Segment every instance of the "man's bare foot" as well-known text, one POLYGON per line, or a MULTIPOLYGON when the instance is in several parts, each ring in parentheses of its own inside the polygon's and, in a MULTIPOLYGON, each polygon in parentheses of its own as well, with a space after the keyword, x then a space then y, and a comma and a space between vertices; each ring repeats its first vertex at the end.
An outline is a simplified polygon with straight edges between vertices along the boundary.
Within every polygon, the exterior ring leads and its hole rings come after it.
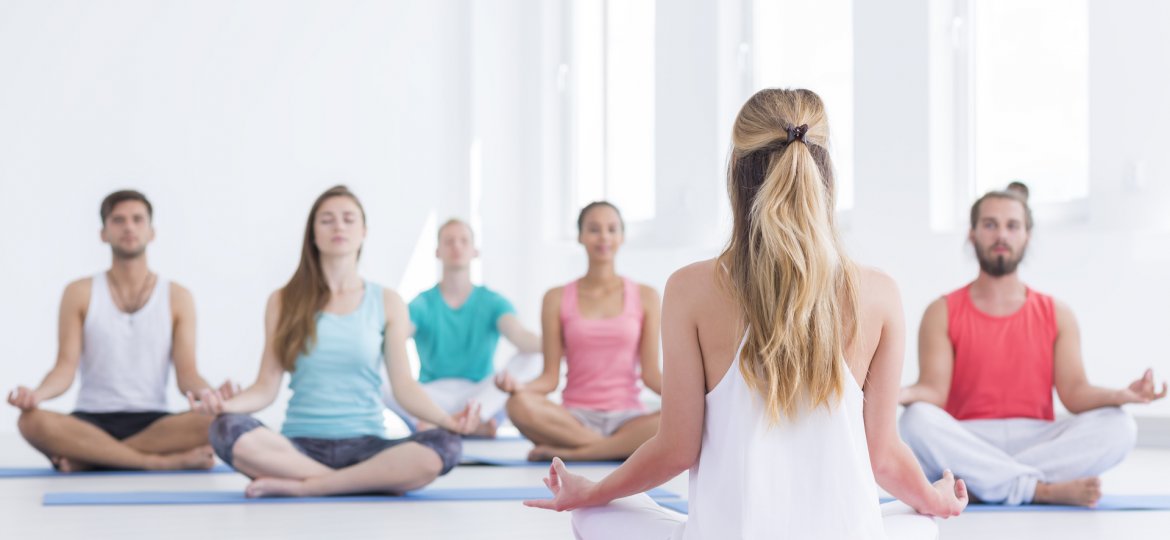
POLYGON ((1038 483, 1033 499, 1034 504, 1052 504, 1094 507, 1102 496, 1100 479, 1096 477, 1089 477, 1066 482, 1054 483, 1038 483))
POLYGON ((205 445, 186 451, 169 454, 152 456, 148 462, 146 468, 156 470, 205 470, 214 467, 214 453, 211 446, 205 445))
POLYGON ((291 479, 269 478, 258 478, 249 484, 245 490, 245 496, 249 498, 272 497, 300 497, 308 495, 305 488, 303 481, 291 479))
POLYGON ((486 438, 492 439, 496 438, 498 428, 498 424, 497 420, 493 418, 488 420, 487 422, 482 422, 471 435, 475 437, 486 438))
POLYGON ((64 457, 54 457, 50 459, 57 471, 64 473, 81 472, 91 470, 93 467, 83 463, 74 461, 64 457))
POLYGON ((562 448, 544 445, 536 445, 529 453, 527 457, 527 461, 551 461, 553 457, 560 457, 562 460, 569 461, 573 460, 573 450, 568 448, 562 448))

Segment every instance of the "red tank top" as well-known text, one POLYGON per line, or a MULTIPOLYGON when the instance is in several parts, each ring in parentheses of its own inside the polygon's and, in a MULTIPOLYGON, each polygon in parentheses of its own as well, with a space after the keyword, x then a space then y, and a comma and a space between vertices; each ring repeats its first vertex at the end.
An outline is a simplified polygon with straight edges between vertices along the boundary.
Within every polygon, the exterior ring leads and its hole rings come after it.
POLYGON ((1058 331, 1052 297, 1027 289, 1025 304, 1013 314, 1001 317, 992 316, 977 310, 970 298, 969 285, 947 295, 948 333, 954 352, 954 368, 945 410, 958 420, 1018 418, 1053 419, 1054 348, 1058 331))

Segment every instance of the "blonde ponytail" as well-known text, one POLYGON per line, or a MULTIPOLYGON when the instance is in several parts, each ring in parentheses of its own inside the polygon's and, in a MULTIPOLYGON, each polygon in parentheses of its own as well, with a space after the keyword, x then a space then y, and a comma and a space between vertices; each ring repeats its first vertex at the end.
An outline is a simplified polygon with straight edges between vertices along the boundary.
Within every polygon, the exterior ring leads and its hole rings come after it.
POLYGON ((762 397, 771 420, 794 416, 803 404, 812 407, 829 406, 839 401, 847 374, 843 360, 846 347, 855 338, 857 313, 856 270, 840 245, 834 221, 834 203, 831 165, 827 150, 828 128, 821 99, 808 90, 763 90, 746 102, 733 127, 733 148, 728 185, 735 223, 730 243, 720 257, 728 272, 728 284, 743 310, 747 333, 739 365, 747 384, 762 397))

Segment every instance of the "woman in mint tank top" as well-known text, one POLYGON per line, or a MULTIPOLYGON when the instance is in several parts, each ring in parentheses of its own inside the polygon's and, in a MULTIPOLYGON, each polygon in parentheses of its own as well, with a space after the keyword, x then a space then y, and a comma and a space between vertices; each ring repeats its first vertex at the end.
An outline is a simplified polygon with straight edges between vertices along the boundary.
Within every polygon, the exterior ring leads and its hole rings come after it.
POLYGON ((312 496, 376 492, 397 493, 421 488, 459 463, 462 435, 477 428, 480 414, 469 407, 452 416, 433 404, 411 375, 404 344, 410 323, 405 304, 395 292, 362 279, 356 268, 366 233, 365 213, 357 198, 342 185, 323 193, 315 202, 306 225, 300 265, 287 285, 270 296, 265 316, 266 340, 257 382, 231 399, 222 402, 211 392, 188 396, 193 409, 216 417, 210 432, 211 444, 221 459, 254 480, 246 489, 246 496, 312 496), (440 427, 397 440, 385 438, 381 394, 383 361, 400 404, 412 414, 440 427), (292 394, 282 430, 278 434, 249 415, 273 403, 285 372, 289 372, 292 394))
POLYGON ((511 394, 507 406, 508 415, 523 435, 537 444, 529 454, 530 461, 547 461, 555 457, 583 461, 624 459, 658 431, 659 414, 645 409, 639 398, 642 385, 659 394, 661 386, 661 373, 658 362, 660 306, 657 291, 621 276, 615 272, 615 256, 624 239, 624 224, 616 207, 606 202, 594 202, 583 209, 578 218, 579 242, 585 247, 589 264, 586 276, 566 285, 549 290, 543 299, 542 324, 544 347, 544 373, 526 384, 505 376, 498 381, 500 389, 511 394), (562 356, 569 370, 560 405, 545 397, 559 385, 562 356))

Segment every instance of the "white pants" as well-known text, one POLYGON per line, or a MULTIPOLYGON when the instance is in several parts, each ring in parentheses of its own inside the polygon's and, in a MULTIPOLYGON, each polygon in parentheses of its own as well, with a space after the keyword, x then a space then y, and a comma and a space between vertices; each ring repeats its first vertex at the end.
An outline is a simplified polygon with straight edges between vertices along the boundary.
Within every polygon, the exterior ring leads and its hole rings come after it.
POLYGON ((933 480, 941 477, 944 469, 949 469, 966 483, 971 494, 985 502, 1017 505, 1031 503, 1038 482, 1055 483, 1096 476, 1121 462, 1134 447, 1136 439, 1136 426, 1129 414, 1117 407, 1105 407, 1051 422, 1024 418, 959 421, 935 405, 918 402, 906 408, 899 422, 901 436, 914 452, 928 477, 933 480))
MULTIPOLYGON (((580 509, 572 512, 572 527, 576 540, 678 540, 684 537, 687 517, 683 515, 661 507, 645 494, 616 500, 605 506, 580 509)), ((893 502, 882 505, 883 524, 888 540, 937 540, 938 528, 934 519, 917 513, 903 503, 893 502)))
MULTIPOLYGON (((437 405, 449 414, 459 413, 470 400, 474 400, 481 405, 481 420, 485 422, 502 412, 509 395, 501 391, 495 386, 494 377, 490 376, 479 382, 458 378, 438 379, 421 385, 424 390, 437 405)), ((528 382, 539 376, 543 369, 543 356, 538 353, 533 354, 518 354, 510 359, 504 370, 519 382, 528 382)), ((413 429, 418 420, 404 410, 394 397, 389 385, 384 388, 383 399, 388 408, 406 421, 413 429)))

